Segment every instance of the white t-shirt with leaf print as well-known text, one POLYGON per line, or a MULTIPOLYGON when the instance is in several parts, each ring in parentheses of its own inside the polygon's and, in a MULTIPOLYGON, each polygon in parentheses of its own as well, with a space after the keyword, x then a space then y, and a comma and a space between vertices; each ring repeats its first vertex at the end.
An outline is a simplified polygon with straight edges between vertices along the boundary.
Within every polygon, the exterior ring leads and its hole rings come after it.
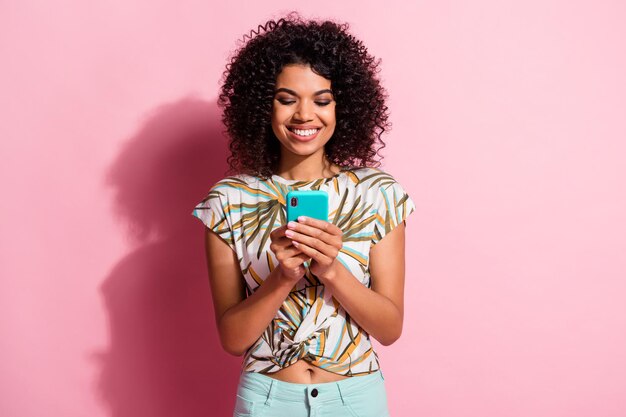
MULTIPOLYGON (((213 185, 205 199, 196 205, 192 213, 217 234, 236 252, 248 294, 252 294, 279 263, 269 248, 271 231, 286 223, 286 194, 292 190, 325 190, 329 196, 329 221, 343 230, 343 247, 337 258, 362 284, 370 288, 369 249, 416 210, 414 203, 398 182, 389 174, 375 167, 346 168, 332 177, 308 181, 288 180, 276 175, 266 179, 243 174, 224 178, 213 185)), ((355 322, 320 281, 310 271, 305 262, 306 275, 294 287, 263 334, 247 351, 243 359, 242 372, 274 373, 302 359, 327 371, 347 376, 371 373, 380 369, 378 357, 371 344, 369 335, 355 322)))

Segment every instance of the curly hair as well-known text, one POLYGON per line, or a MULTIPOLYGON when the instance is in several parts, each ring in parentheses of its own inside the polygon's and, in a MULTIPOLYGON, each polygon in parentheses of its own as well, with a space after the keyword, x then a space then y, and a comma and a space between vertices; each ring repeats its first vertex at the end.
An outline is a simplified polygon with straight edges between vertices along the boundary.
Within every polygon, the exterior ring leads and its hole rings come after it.
POLYGON ((222 84, 217 105, 223 109, 222 119, 229 137, 229 147, 231 154, 228 158, 230 172, 243 173, 265 178, 270 177, 276 170, 280 156, 280 145, 271 127, 272 106, 276 80, 285 65, 296 64, 309 65, 314 72, 330 80, 335 102, 336 126, 332 136, 325 146, 325 152, 329 161, 342 167, 369 166, 380 166, 379 151, 386 146, 381 137, 382 133, 390 128, 385 100, 389 96, 377 78, 380 61, 369 54, 362 42, 347 32, 349 23, 339 24, 329 20, 319 22, 314 20, 302 21, 297 12, 292 12, 277 21, 270 20, 256 32, 251 30, 247 43, 244 35, 243 45, 232 54, 222 76, 222 84))

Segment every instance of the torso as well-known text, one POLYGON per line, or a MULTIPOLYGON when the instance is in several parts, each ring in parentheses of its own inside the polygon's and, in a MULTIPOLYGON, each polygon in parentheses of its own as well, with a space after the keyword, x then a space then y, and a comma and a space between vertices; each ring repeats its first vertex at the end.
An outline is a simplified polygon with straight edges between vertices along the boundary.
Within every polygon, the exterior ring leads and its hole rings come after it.
POLYGON ((264 375, 283 381, 292 383, 309 384, 333 382, 351 377, 333 373, 312 365, 301 358, 297 362, 290 366, 273 373, 266 373, 264 375))
MULTIPOLYGON (((333 373, 312 365, 304 360, 301 359, 292 365, 273 373, 266 373, 265 375, 273 378, 279 380, 292 383, 310 384, 332 382, 350 378, 350 377, 333 373)), ((337 174, 341 170, 340 166, 333 164, 333 174, 337 174)))
MULTIPOLYGON (((296 285, 297 297, 292 299, 288 296, 277 312, 277 321, 272 331, 273 340, 258 339, 253 348, 247 351, 243 370, 250 372, 261 372, 266 376, 289 383, 308 384, 335 382, 365 374, 370 370, 378 367, 378 361, 366 333, 347 317, 347 312, 334 301, 322 297, 321 285, 315 285, 313 290, 304 290, 316 282, 301 280, 296 285), (293 334, 300 328, 291 321, 288 313, 293 310, 299 314, 296 321, 302 323, 308 316, 307 327, 300 333, 303 338, 324 331, 321 327, 328 326, 332 344, 323 344, 318 350, 310 349, 310 357, 305 357, 290 366, 276 358, 285 358, 293 354, 293 345, 283 344, 277 335, 278 326, 293 334), (352 356, 342 358, 338 352, 334 352, 328 347, 344 345, 350 331, 362 336, 352 356), (309 310, 302 307, 320 301, 320 320, 313 320, 314 315, 307 316, 309 310), (313 361, 317 357, 324 362, 344 370, 338 373, 322 368, 320 363, 313 361), (350 363, 358 356, 359 364, 350 363), (257 357, 253 358, 251 352, 257 352, 257 357), (351 371, 345 376, 346 366, 351 371), (275 350, 280 345, 280 351, 275 350)), ((241 175, 234 178, 228 177, 219 186, 226 190, 228 204, 258 204, 270 202, 273 211, 285 210, 274 201, 285 197, 285 192, 290 190, 294 183, 304 182, 303 189, 329 189, 329 208, 338 206, 342 199, 367 215, 363 201, 380 202, 380 183, 394 185, 392 196, 396 196, 395 184, 391 176, 382 171, 367 167, 351 169, 344 176, 337 173, 326 182, 320 182, 321 178, 308 181, 291 179, 274 174, 271 179, 262 179, 249 175, 241 175), (247 184, 254 190, 269 190, 252 195, 243 189, 247 184)), ((237 254, 241 269, 250 268, 243 274, 248 293, 253 293, 261 284, 259 277, 269 274, 275 261, 270 256, 258 256, 261 234, 253 233, 259 227, 247 228, 240 210, 232 210, 230 216, 231 224, 238 224, 242 238, 235 241, 226 229, 219 231, 237 254)), ((369 231, 373 240, 380 226, 373 220, 359 238, 344 244, 362 256, 356 257, 340 254, 352 273, 364 285, 369 286, 370 278, 362 266, 366 266, 370 247, 369 231)), ((212 191, 214 200, 210 200, 215 211, 210 218, 203 212, 206 225, 219 218, 215 215, 225 203, 221 200, 216 201, 217 193, 212 191)), ((261 248, 267 255, 271 255, 269 248, 261 248)), ((344 211, 341 215, 348 216, 350 211, 344 211)), ((208 209, 208 203, 199 208, 208 209)), ((263 244, 269 245, 267 238, 263 244)))

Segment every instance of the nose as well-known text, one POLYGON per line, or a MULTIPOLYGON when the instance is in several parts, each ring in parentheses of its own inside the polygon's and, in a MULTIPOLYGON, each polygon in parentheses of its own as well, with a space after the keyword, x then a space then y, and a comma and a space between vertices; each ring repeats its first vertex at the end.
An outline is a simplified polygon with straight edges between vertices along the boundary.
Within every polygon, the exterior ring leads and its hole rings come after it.
POLYGON ((301 100, 295 112, 294 117, 300 120, 304 121, 308 121, 313 119, 314 110, 313 108, 313 104, 307 100, 301 100))

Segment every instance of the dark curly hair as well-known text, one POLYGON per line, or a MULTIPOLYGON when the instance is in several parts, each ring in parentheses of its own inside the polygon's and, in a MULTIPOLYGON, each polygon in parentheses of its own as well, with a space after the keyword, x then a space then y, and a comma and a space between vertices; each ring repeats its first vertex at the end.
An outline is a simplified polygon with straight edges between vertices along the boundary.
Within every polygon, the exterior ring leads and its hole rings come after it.
POLYGON ((380 61, 369 54, 362 42, 347 32, 349 23, 339 24, 329 20, 318 22, 314 20, 303 21, 297 12, 291 12, 277 21, 270 20, 256 32, 252 30, 246 43, 246 36, 242 39, 243 44, 230 58, 222 77, 222 84, 217 104, 223 109, 222 119, 230 139, 229 146, 231 154, 228 158, 230 172, 248 174, 268 179, 275 171, 280 157, 280 146, 271 126, 272 105, 277 77, 285 65, 294 64, 309 65, 314 72, 330 80, 335 102, 336 126, 332 136, 325 146, 325 153, 330 161, 343 167, 368 166, 380 166, 379 151, 386 146, 380 137, 390 126, 385 101, 388 95, 377 78, 380 61))

